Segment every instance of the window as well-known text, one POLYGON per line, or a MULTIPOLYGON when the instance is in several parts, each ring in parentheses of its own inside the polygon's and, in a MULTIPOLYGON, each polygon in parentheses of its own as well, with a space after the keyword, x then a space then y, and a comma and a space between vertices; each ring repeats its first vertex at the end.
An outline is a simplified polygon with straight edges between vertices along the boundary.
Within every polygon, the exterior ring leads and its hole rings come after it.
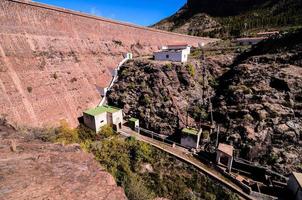
POLYGON ((101 120, 100 123, 103 123, 104 121, 105 120, 101 120))
POLYGON ((169 57, 168 53, 166 56, 167 60, 169 57))

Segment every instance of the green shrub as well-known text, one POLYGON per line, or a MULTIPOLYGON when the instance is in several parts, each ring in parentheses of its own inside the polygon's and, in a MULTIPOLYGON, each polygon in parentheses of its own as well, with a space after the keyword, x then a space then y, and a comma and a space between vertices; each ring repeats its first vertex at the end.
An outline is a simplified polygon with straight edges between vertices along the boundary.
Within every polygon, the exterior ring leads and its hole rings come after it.
POLYGON ((176 159, 175 157, 171 156, 166 153, 147 144, 139 141, 132 137, 125 139, 117 135, 110 126, 104 126, 98 134, 83 126, 74 129, 70 128, 66 122, 62 121, 60 126, 57 130, 57 135, 56 140, 65 144, 69 144, 78 141, 83 150, 93 153, 96 159, 107 171, 113 175, 118 185, 123 187, 128 198, 136 200, 154 199, 157 196, 164 197, 170 199, 190 199, 195 198, 208 199, 212 199, 216 196, 217 199, 238 199, 236 195, 230 196, 226 190, 213 182, 193 167, 176 159), (142 172, 142 166, 146 163, 152 165, 152 172, 142 172))
POLYGON ((194 49, 190 56, 194 58, 199 58, 200 57, 202 52, 201 49, 196 49, 195 51, 194 49))
POLYGON ((209 119, 208 118, 208 114, 206 110, 200 105, 193 105, 195 106, 191 106, 188 110, 189 114, 196 120, 199 121, 200 119, 203 120, 209 119))
POLYGON ((188 72, 193 78, 195 75, 195 67, 191 64, 187 64, 186 67, 188 71, 188 72))
POLYGON ((170 70, 173 68, 173 67, 172 63, 168 63, 165 65, 165 69, 170 70))
POLYGON ((104 137, 107 138, 111 137, 116 135, 113 130, 111 126, 110 125, 106 125, 102 127, 100 132, 99 134, 104 137))
POLYGON ((203 131, 202 136, 203 139, 208 139, 210 134, 209 131, 203 131))
POLYGON ((229 90, 233 93, 241 93, 241 92, 245 94, 250 94, 252 93, 251 88, 250 90, 247 86, 243 85, 237 85, 235 86, 229 86, 229 90))
POLYGON ((144 95, 142 99, 142 104, 143 102, 146 106, 147 105, 151 104, 151 100, 149 96, 148 95, 144 95))
POLYGON ((70 144, 77 143, 81 140, 79 140, 78 129, 75 129, 71 128, 65 120, 61 120, 60 123, 60 125, 57 131, 58 133, 55 139, 55 141, 63 144, 70 144))
POLYGON ((155 198, 156 196, 152 193, 149 190, 141 177, 137 175, 132 173, 131 176, 127 177, 128 178, 124 181, 124 185, 126 196, 127 194, 128 199, 133 200, 151 200, 155 198))
POLYGON ((135 83, 133 82, 132 81, 129 85, 129 89, 133 89, 131 90, 135 89, 135 83))

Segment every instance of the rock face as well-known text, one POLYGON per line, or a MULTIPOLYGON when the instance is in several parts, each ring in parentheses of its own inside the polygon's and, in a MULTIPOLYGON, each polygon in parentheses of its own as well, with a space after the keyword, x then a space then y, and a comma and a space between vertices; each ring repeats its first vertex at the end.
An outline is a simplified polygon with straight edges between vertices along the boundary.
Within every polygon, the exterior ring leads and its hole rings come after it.
POLYGON ((240 55, 234 64, 233 68, 221 77, 219 86, 214 99, 214 105, 216 109, 215 119, 224 127, 220 139, 231 142, 240 150, 240 156, 253 161, 270 166, 275 170, 284 173, 288 173, 294 170, 302 170, 300 165, 302 158, 302 123, 301 119, 302 115, 301 99, 302 89, 302 67, 301 62, 302 58, 301 54, 302 48, 302 30, 296 33, 264 42, 253 48, 250 52, 240 55))
MULTIPOLYGON (((189 68, 185 65, 170 63, 147 61, 135 61, 127 64, 122 69, 120 78, 109 96, 110 103, 123 106, 126 114, 140 118, 142 126, 163 134, 170 135, 178 131, 186 125, 187 109, 189 118, 188 122, 189 126, 197 126, 199 121, 210 122, 208 107, 202 105, 202 90, 203 86, 202 71, 202 65, 208 70, 209 92, 205 97, 213 95, 212 99, 214 114, 214 119, 220 127, 219 142, 234 144, 239 157, 270 167, 274 170, 284 174, 294 171, 302 171, 301 165, 302 155, 302 66, 302 30, 295 33, 268 40, 259 44, 247 52, 239 55, 234 61, 227 59, 228 55, 210 56, 202 63, 194 59, 190 61, 195 70, 195 75, 191 76, 189 68)), ((211 142, 207 145, 214 147, 217 133, 213 133, 211 142)))
POLYGON ((213 41, 203 38, 199 38, 164 32, 142 27, 116 22, 79 13, 35 3, 27 3, 11 0, 1 0, 0 6, 0 113, 7 115, 9 120, 22 125, 40 126, 45 125, 56 125, 60 119, 65 119, 73 126, 77 125, 77 119, 85 109, 95 106, 100 102, 100 96, 95 85, 107 86, 110 82, 112 69, 123 59, 123 53, 131 52, 135 55, 151 53, 163 44, 181 42, 197 46, 199 42, 213 41))
MULTIPOLYGON (((196 121, 200 122, 200 119, 206 118, 207 107, 202 107, 203 84, 202 71, 202 66, 198 61, 194 60, 187 64, 163 62, 159 62, 148 60, 139 59, 134 61, 126 63, 121 69, 118 81, 108 95, 108 103, 124 108, 125 115, 139 118, 143 127, 153 130, 160 134, 171 135, 176 132, 187 126, 197 126, 196 121), (187 117, 187 110, 188 112, 188 120, 187 117)), ((210 62, 203 65, 212 66, 214 70, 208 71, 209 79, 214 79, 214 77, 221 73, 220 67, 215 61, 210 62)), ((204 99, 206 99, 214 92, 210 86, 205 88, 204 99)))
POLYGON ((79 199, 95 199, 118 200, 127 199, 122 188, 118 187, 110 174, 101 169, 99 164, 94 159, 92 155, 82 152, 78 146, 64 146, 57 144, 46 143, 35 139, 34 133, 21 133, 8 126, 1 123, 0 129, 0 198, 9 200, 18 199, 66 199, 70 200, 79 199))

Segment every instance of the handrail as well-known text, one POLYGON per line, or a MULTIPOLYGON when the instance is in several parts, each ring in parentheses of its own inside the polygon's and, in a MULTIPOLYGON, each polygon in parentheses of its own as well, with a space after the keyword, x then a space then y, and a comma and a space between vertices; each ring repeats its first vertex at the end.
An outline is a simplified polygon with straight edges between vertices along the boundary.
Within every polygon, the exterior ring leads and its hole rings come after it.
POLYGON ((115 74, 114 75, 109 86, 108 86, 107 90, 104 95, 104 96, 98 106, 103 106, 106 100, 106 95, 108 91, 110 91, 113 86, 115 82, 118 78, 118 72, 120 68, 123 64, 129 60, 129 57, 128 56, 122 60, 114 70, 117 70, 117 73, 115 74))

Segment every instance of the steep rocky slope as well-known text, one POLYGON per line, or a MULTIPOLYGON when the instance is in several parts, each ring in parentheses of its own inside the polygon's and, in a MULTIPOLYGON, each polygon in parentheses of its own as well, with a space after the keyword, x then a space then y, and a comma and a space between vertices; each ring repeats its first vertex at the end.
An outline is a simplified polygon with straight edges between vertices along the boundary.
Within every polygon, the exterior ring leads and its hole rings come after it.
POLYGON ((214 100, 216 111, 216 120, 221 123, 222 129, 221 139, 227 141, 232 141, 237 148, 240 149, 240 155, 245 158, 265 164, 272 165, 275 170, 286 173, 292 170, 301 170, 302 136, 301 106, 302 82, 302 67, 301 63, 302 57, 302 31, 264 42, 255 47, 250 51, 239 56, 234 64, 234 67, 220 78, 220 83, 214 100))
MULTIPOLYGON (((197 126, 200 121, 205 123, 210 122, 209 107, 207 102, 203 105, 202 95, 203 85, 202 66, 206 67, 209 83, 205 90, 210 92, 205 94, 205 98, 212 96, 214 119, 220 127, 219 141, 234 144, 238 156, 272 168, 277 171, 285 174, 294 170, 301 171, 302 149, 302 123, 301 119, 302 69, 301 61, 302 31, 278 37, 261 43, 250 50, 237 56, 233 61, 227 57, 231 55, 207 56, 205 61, 200 62, 195 59, 191 58, 189 64, 184 64, 157 62, 145 60, 137 60, 123 66, 120 78, 108 97, 110 103, 123 107, 126 114, 137 117, 141 120, 141 125, 160 133, 169 135, 176 133, 186 125, 197 126)), ((216 134, 211 137, 211 145, 215 146, 216 134)))
POLYGON ((82 152, 78 146, 65 146, 43 142, 34 138, 38 135, 42 134, 39 131, 26 133, 17 131, 1 121, 0 128, 0 199, 12 200, 15 199, 68 199, 72 200, 79 199, 99 199, 116 200, 127 199, 122 188, 118 187, 110 174, 101 169, 99 164, 94 159, 92 155, 82 152))
MULTIPOLYGON (((187 125, 196 125, 195 121, 199 121, 199 117, 206 118, 206 113, 207 107, 201 108, 203 90, 202 65, 206 66, 209 76, 210 84, 214 84, 215 77, 221 75, 224 69, 220 65, 221 59, 211 59, 206 63, 199 63, 198 60, 193 59, 187 64, 182 64, 166 62, 158 62, 150 60, 139 59, 127 63, 121 69, 118 81, 108 95, 108 103, 123 107, 125 113, 130 116, 138 117, 141 121, 142 125, 162 134, 172 135, 176 131, 180 130, 187 125), (187 110, 189 114, 187 121, 187 110)), ((204 89, 209 91, 203 95, 205 99, 214 94, 213 90, 210 86, 204 89)), ((230 60, 222 59, 225 63, 230 62, 230 60)))
POLYGON ((218 0, 188 0, 187 4, 183 7, 175 14, 159 22, 152 26, 159 29, 172 31, 180 33, 186 33, 192 35, 205 35, 214 37, 223 36, 237 36, 246 34, 250 34, 256 31, 271 29, 284 29, 296 26, 301 26, 302 22, 302 2, 299 0, 257 0, 253 1, 241 0, 228 0, 224 1, 218 0))
POLYGON ((85 109, 95 106, 100 102, 100 96, 95 85, 107 86, 110 82, 112 70, 123 58, 124 53, 131 52, 135 55, 143 54, 149 54, 163 44, 175 42, 185 42, 196 46, 201 41, 207 42, 207 39, 183 36, 178 34, 164 32, 94 17, 79 13, 35 3, 24 3, 12 0, 0 0, 0 114, 6 114, 9 120, 23 125, 41 126, 46 125, 56 125, 60 119, 66 119, 73 126, 77 125, 77 119, 85 109))

